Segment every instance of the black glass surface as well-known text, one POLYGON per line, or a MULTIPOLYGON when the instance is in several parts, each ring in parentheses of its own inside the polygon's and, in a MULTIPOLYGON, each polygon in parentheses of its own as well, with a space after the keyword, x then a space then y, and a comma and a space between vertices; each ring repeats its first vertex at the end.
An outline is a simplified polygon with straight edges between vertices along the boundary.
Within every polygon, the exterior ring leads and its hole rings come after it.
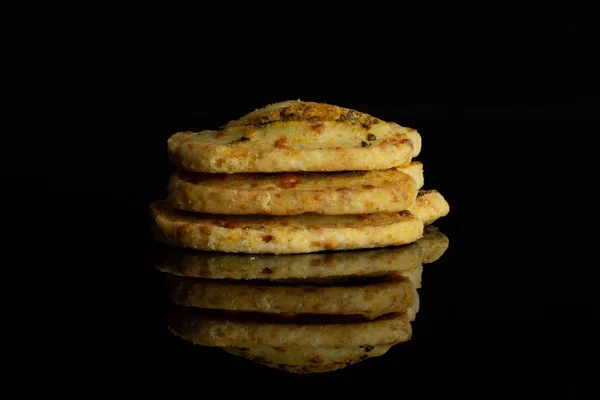
MULTIPOLYGON (((211 129, 264 104, 250 101, 236 103, 229 109, 206 106, 198 111, 173 113, 64 113, 10 114, 8 127, 34 133, 29 147, 26 133, 19 136, 22 145, 5 149, 12 164, 4 170, 5 215, 14 244, 5 267, 23 276, 6 282, 11 296, 9 303, 19 305, 10 326, 23 356, 14 367, 63 377, 53 385, 84 385, 86 392, 209 397, 214 389, 221 395, 342 396, 364 393, 375 396, 432 395, 452 394, 488 398, 501 393, 537 398, 543 394, 572 399, 592 381, 596 354, 596 293, 573 258, 582 248, 565 244, 572 237, 565 225, 574 215, 548 207, 545 198, 565 196, 570 184, 563 171, 555 171, 533 161, 538 153, 559 151, 548 138, 552 135, 580 136, 598 131, 597 119, 580 117, 571 107, 536 114, 530 109, 481 108, 443 104, 405 105, 336 100, 340 103, 419 130, 424 142, 419 160, 424 164, 425 189, 438 189, 450 204, 451 212, 434 224, 449 238, 450 247, 437 262, 424 266, 419 309, 410 341, 395 346, 386 354, 331 373, 298 375, 268 368, 213 348, 195 346, 171 334, 167 328, 169 303, 163 274, 154 268, 147 206, 151 201, 165 197, 167 180, 173 168, 168 162, 166 140, 175 131, 211 129), (537 240, 553 229, 554 241, 537 240)), ((565 139, 565 146, 555 160, 568 163, 571 139, 565 139)))

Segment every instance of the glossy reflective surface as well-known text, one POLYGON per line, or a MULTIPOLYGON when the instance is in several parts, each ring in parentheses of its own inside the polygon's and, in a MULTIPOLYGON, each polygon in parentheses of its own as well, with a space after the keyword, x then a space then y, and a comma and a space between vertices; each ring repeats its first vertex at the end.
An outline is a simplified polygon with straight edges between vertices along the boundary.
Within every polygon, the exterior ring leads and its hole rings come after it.
MULTIPOLYGON (((597 358, 597 281, 588 276, 596 270, 595 247, 582 239, 592 237, 569 224, 582 217, 581 207, 560 211, 536 197, 535 192, 566 202, 569 196, 557 182, 570 186, 572 171, 547 173, 547 163, 530 161, 540 153, 566 156, 565 149, 550 149, 552 134, 562 139, 566 131, 582 138, 599 130, 596 122, 511 120, 407 119, 406 124, 418 127, 424 138, 422 157, 426 186, 440 190, 452 207, 450 214, 434 224, 449 238, 449 247, 437 261, 423 266, 419 309, 412 323, 412 339, 391 347, 386 353, 328 373, 302 375, 269 368, 218 348, 195 345, 169 332, 169 288, 163 271, 156 269, 146 205, 163 196, 171 169, 164 157, 164 140, 173 130, 219 125, 218 117, 144 114, 113 115, 109 114, 16 116, 14 133, 30 127, 56 146, 42 146, 27 156, 11 148, 6 154, 19 156, 3 173, 9 176, 4 182, 4 277, 7 366, 26 379, 20 390, 35 386, 50 391, 140 396, 206 396, 215 387, 223 396, 300 394, 304 397, 365 395, 378 397, 395 390, 395 395, 467 395, 471 398, 486 398, 498 394, 571 398, 596 379, 587 363, 597 358), (535 151, 515 150, 518 166, 499 163, 496 156, 505 155, 499 144, 514 138, 532 144, 535 151), (536 178, 523 179, 524 164, 527 160, 536 178)), ((244 264, 194 263, 194 259, 176 256, 177 263, 163 263, 164 269, 217 273, 218 268, 244 264)), ((324 272, 323 279, 342 264, 332 258, 313 267, 324 272)), ((281 357, 266 346, 252 349, 252 357, 281 357)), ((258 264, 244 265, 253 278, 264 274, 258 264)), ((401 121, 404 112, 381 108, 380 112, 401 121)), ((278 279, 286 275, 266 265, 278 279)), ((304 264, 288 264, 294 272, 304 264)))
POLYGON ((421 305, 417 289, 421 287, 423 264, 437 261, 449 246, 449 239, 435 227, 428 226, 423 237, 411 245, 355 251, 324 252, 307 255, 260 255, 209 253, 161 246, 157 248, 155 267, 165 272, 171 306, 168 327, 174 334, 194 344, 218 347, 269 367, 302 374, 334 371, 385 353, 394 345, 405 343, 412 338, 412 324, 421 305), (236 279, 243 273, 246 279, 236 279))

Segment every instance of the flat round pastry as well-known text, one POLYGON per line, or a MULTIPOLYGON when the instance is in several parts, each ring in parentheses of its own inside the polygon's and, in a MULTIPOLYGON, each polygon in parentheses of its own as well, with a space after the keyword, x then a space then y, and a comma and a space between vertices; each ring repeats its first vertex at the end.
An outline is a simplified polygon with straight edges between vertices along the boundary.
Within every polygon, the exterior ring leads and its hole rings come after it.
POLYGON ((421 149, 421 137, 416 130, 401 126, 393 122, 386 122, 362 112, 329 104, 293 100, 268 105, 227 124, 220 130, 208 130, 200 132, 177 132, 168 139, 168 150, 171 162, 182 169, 195 172, 226 173, 320 171, 383 170, 409 164, 412 158, 417 156, 421 149))
POLYGON ((423 164, 418 161, 413 161, 406 166, 400 167, 396 167, 396 170, 403 172, 411 176, 415 180, 417 189, 421 189, 424 185, 424 175, 423 164))
POLYGON ((328 315, 309 315, 289 317, 247 312, 230 312, 172 305, 169 319, 169 329, 176 335, 195 344, 207 346, 247 348, 258 345, 267 345, 273 347, 355 347, 367 345, 391 345, 409 340, 412 333, 411 326, 406 313, 390 313, 370 321, 358 316, 328 315))
POLYGON ((445 198, 436 190, 420 190, 414 203, 407 209, 422 221, 424 225, 430 225, 438 219, 447 215, 450 210, 449 205, 445 198))
POLYGON ((362 214, 358 215, 338 215, 304 214, 292 216, 198 214, 174 209, 165 201, 158 201, 150 204, 150 212, 153 222, 152 230, 156 240, 165 244, 202 250, 229 252, 282 254, 287 253, 306 253, 327 250, 337 250, 381 247, 411 243, 421 237, 423 232, 423 223, 410 212, 362 214))
POLYGON ((169 183, 167 199, 174 208, 201 213, 224 214, 253 214, 292 215, 306 213, 313 213, 335 215, 402 211, 412 205, 417 195, 417 182, 423 182, 422 170, 417 163, 409 167, 379 171, 284 173, 217 174, 201 173, 192 173, 181 170, 172 173, 169 183), (416 175, 411 176, 403 170, 416 175))
POLYGON ((393 312, 404 312, 415 303, 416 287, 410 279, 396 276, 362 284, 344 284, 344 282, 325 286, 304 284, 300 285, 282 284, 281 282, 231 281, 180 277, 171 275, 167 281, 170 298, 173 304, 211 309, 268 313, 362 315, 369 319, 393 312))
POLYGON ((357 347, 337 348, 332 347, 318 348, 255 346, 247 348, 226 347, 222 349, 231 354, 242 357, 265 366, 299 374, 320 373, 338 370, 367 359, 385 354, 393 346, 389 345, 365 345, 357 347))
MULTIPOLYGON (((448 238, 432 226, 426 226, 422 237, 412 244, 375 249, 276 255, 270 254, 249 255, 201 251, 157 244, 154 249, 153 256, 154 265, 160 271, 174 275, 201 278, 253 280, 327 279, 336 280, 345 277, 370 277, 391 274, 405 275, 416 269, 423 262, 434 262, 448 247, 448 238)), ((419 288, 421 282, 414 281, 419 288)))

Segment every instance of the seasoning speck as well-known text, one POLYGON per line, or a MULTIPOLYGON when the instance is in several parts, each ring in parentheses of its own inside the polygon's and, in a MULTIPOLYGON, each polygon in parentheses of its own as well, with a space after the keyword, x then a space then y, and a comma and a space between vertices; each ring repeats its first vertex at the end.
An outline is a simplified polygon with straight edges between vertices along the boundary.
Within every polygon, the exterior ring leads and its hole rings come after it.
POLYGON ((354 113, 352 112, 354 111, 349 111, 347 114, 349 119, 354 120, 356 119, 356 117, 354 113))
POLYGON ((370 141, 376 140, 377 139, 375 135, 371 133, 370 132, 367 136, 367 139, 370 141))
POLYGON ((367 147, 371 146, 371 143, 365 142, 367 141, 362 141, 361 143, 362 147, 367 147))

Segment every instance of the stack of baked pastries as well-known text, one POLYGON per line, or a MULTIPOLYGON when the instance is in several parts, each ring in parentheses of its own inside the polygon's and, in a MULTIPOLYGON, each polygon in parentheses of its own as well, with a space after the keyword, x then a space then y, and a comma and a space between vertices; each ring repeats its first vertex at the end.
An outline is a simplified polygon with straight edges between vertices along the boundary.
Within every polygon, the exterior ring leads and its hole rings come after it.
POLYGON ((150 204, 154 236, 161 245, 156 267, 167 273, 173 307, 169 328, 177 335, 196 344, 219 347, 270 366, 301 373, 330 371, 385 352, 393 345, 411 339, 411 322, 416 314, 422 262, 434 261, 448 247, 448 239, 429 224, 449 213, 449 205, 439 191, 422 189, 424 182, 423 165, 414 159, 421 151, 421 137, 417 131, 350 109, 315 102, 287 101, 260 108, 214 131, 176 133, 167 140, 170 160, 177 169, 170 178, 167 199, 150 204))

